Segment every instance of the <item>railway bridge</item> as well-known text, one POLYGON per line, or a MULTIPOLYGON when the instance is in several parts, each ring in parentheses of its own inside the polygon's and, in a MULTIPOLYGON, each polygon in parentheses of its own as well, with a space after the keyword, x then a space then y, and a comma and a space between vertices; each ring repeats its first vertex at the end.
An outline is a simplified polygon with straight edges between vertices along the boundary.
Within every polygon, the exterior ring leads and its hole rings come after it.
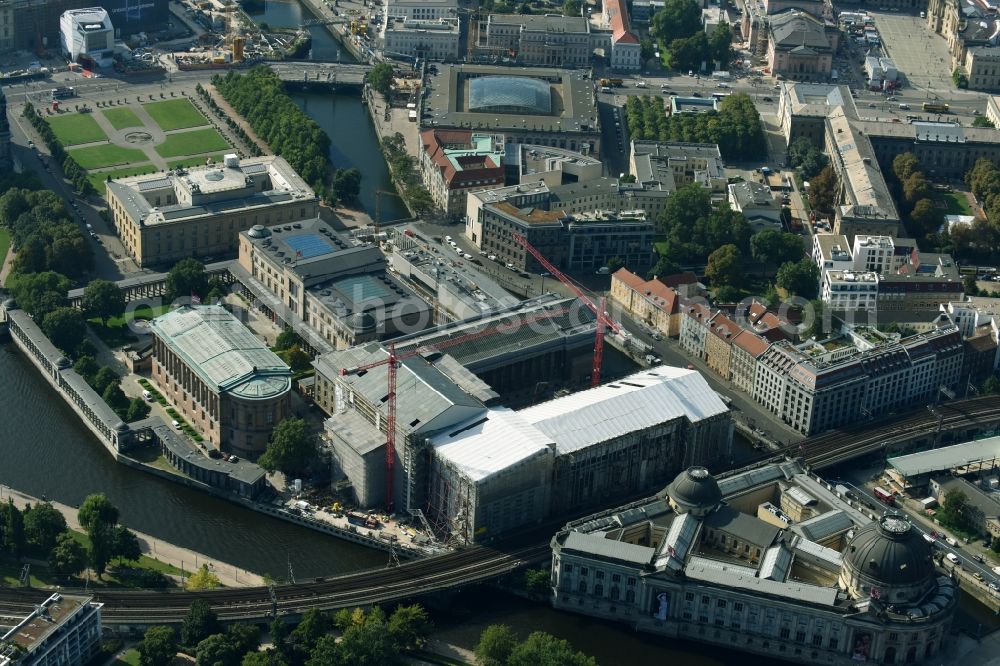
MULTIPOLYGON (((102 613, 105 624, 123 627, 142 627, 153 624, 175 624, 181 622, 191 602, 197 599, 207 599, 222 620, 230 622, 264 621, 275 616, 295 617, 310 609, 330 610, 398 601, 495 579, 525 566, 550 560, 549 539, 562 522, 550 522, 498 544, 477 546, 449 554, 406 563, 399 566, 295 584, 201 592, 100 590, 91 592, 105 605, 102 613)), ((803 458, 813 469, 821 469, 871 454, 883 455, 968 440, 1000 427, 1000 397, 986 396, 929 408, 923 407, 901 415, 816 436, 750 462, 750 467, 791 456, 803 458)), ((23 617, 48 595, 50 591, 28 588, 0 588, 0 617, 23 617)), ((736 469, 721 473, 727 476, 741 471, 736 469)))

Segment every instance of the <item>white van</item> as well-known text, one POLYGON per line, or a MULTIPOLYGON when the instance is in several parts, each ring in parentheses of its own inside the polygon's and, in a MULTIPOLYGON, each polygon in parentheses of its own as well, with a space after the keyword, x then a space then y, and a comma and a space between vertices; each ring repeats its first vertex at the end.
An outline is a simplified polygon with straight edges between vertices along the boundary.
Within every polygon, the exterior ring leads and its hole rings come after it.
POLYGON ((144 400, 149 401, 153 401, 153 396, 150 391, 146 390, 142 390, 142 396, 144 400))
POLYGON ((902 110, 910 110, 910 106, 908 104, 904 103, 900 103, 899 105, 899 109, 902 110))
POLYGON ((958 557, 953 553, 947 553, 946 556, 949 562, 950 562, 954 565, 959 565, 960 561, 958 557))

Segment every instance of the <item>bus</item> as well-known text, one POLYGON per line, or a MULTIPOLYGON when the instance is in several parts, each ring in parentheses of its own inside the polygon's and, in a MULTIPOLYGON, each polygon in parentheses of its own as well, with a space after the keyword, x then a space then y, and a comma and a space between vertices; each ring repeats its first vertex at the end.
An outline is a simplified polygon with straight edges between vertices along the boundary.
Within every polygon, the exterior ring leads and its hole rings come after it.
POLYGON ((712 97, 717 100, 721 101, 730 95, 731 95, 731 92, 712 92, 712 97))
POLYGON ((873 493, 879 500, 888 505, 893 506, 895 502, 895 497, 891 493, 880 487, 876 487, 873 489, 873 493))
POLYGON ((70 98, 76 95, 74 88, 70 87, 59 87, 52 89, 51 94, 52 100, 56 100, 70 98))
POLYGON ((945 103, 937 103, 923 102, 922 107, 923 111, 933 113, 949 113, 949 105, 945 103))

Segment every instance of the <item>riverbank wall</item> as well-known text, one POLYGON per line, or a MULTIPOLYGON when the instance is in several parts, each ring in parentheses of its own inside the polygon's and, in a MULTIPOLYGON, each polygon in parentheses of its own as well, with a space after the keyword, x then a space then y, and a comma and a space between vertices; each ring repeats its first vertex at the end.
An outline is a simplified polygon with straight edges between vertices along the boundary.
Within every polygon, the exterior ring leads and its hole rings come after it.
POLYGON ((347 32, 346 24, 328 23, 322 21, 333 20, 336 16, 323 0, 300 0, 301 4, 307 8, 342 47, 346 49, 355 59, 362 63, 368 62, 372 59, 362 52, 361 48, 351 40, 347 32))
POLYGON ((70 362, 47 338, 27 313, 19 309, 13 301, 7 300, 0 309, 0 320, 5 322, 12 342, 29 360, 57 393, 78 416, 116 462, 136 470, 213 495, 252 510, 360 545, 395 554, 399 559, 415 559, 427 555, 423 551, 387 538, 380 538, 380 533, 374 530, 360 529, 352 525, 343 528, 290 512, 286 507, 258 501, 240 494, 245 489, 225 478, 225 488, 147 464, 125 454, 130 447, 153 443, 163 447, 156 431, 170 428, 158 418, 147 419, 131 426, 122 422, 117 415, 71 366, 70 362))

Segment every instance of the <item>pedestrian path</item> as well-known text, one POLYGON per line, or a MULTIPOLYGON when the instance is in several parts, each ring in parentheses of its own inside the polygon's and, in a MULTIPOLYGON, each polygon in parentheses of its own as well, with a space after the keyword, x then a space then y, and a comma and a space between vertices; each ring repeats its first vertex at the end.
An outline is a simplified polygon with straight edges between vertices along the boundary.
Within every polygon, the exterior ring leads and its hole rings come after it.
MULTIPOLYGON (((133 529, 138 539, 141 552, 150 557, 188 572, 193 572, 203 564, 208 564, 210 569, 219 579, 224 586, 231 587, 259 586, 264 584, 263 578, 258 575, 198 552, 168 543, 133 529)), ((43 500, 0 485, 0 500, 7 501, 8 496, 20 510, 28 504, 39 504, 43 500)), ((79 531, 83 531, 78 519, 76 508, 49 499, 49 503, 63 515, 69 528, 79 531)))

